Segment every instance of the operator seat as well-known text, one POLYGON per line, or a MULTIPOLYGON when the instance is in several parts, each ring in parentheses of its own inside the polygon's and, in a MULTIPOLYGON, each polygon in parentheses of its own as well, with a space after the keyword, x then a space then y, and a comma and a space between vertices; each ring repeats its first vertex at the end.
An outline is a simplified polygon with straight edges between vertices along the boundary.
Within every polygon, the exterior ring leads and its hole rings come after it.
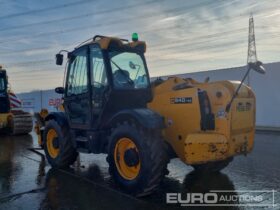
POLYGON ((115 71, 113 75, 114 80, 114 84, 116 88, 124 89, 125 88, 134 88, 134 82, 130 79, 130 75, 128 71, 124 70, 120 70, 120 69, 116 71, 115 71))

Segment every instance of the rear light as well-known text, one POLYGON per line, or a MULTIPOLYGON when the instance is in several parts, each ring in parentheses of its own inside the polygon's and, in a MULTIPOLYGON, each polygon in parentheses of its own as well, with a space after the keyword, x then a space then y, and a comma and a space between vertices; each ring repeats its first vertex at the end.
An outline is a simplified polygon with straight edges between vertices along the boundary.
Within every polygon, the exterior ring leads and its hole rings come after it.
POLYGON ((214 130, 215 128, 215 123, 214 114, 212 114, 211 110, 211 106, 209 98, 206 91, 200 90, 199 88, 198 93, 200 107, 201 117, 201 130, 214 130))

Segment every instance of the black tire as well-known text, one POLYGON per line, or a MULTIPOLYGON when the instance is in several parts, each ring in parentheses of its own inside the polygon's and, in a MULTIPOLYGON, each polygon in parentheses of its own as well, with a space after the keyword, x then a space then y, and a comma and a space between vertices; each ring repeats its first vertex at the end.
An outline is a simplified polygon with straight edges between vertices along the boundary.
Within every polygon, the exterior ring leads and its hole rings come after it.
POLYGON ((67 124, 63 125, 59 125, 55 120, 52 120, 48 121, 43 134, 43 147, 48 161, 53 168, 64 168, 68 167, 74 163, 76 161, 78 154, 72 144, 71 139, 69 126, 67 124), (57 156, 56 157, 52 157, 49 151, 48 145, 47 142, 47 135, 48 133, 52 128, 57 134, 58 145, 59 151, 57 156))
POLYGON ((192 166, 196 171, 201 172, 207 172, 205 173, 209 172, 211 173, 215 172, 219 172, 220 171, 229 165, 229 163, 234 159, 232 158, 228 158, 228 159, 220 161, 210 162, 204 164, 192 165, 192 166))
POLYGON ((107 161, 109 164, 109 172, 117 184, 126 192, 136 196, 144 196, 149 194, 156 189, 165 175, 168 161, 168 157, 165 150, 164 141, 161 135, 161 130, 149 130, 144 128, 133 123, 125 122, 117 125, 112 131, 111 135, 109 139, 109 144, 107 161), (128 138, 133 141, 136 146, 140 164, 141 164, 138 174, 135 178, 129 180, 122 176, 116 164, 119 164, 115 160, 115 150, 117 143, 123 138, 128 138))

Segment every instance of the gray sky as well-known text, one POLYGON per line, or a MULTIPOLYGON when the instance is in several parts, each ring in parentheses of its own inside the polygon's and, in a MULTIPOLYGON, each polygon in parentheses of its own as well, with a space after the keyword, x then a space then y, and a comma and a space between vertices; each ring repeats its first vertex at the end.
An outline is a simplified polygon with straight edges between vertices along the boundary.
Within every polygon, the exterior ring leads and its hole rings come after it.
POLYGON ((0 63, 7 69, 12 87, 16 92, 22 92, 41 89, 49 89, 62 85, 64 69, 55 65, 54 56, 61 49, 71 50, 79 43, 97 34, 119 36, 130 39, 132 32, 138 32, 140 40, 147 41, 147 49, 146 58, 151 76, 155 76, 207 70, 246 65, 247 54, 248 20, 251 12, 254 16, 258 58, 266 63, 279 61, 280 53, 279 45, 280 41, 279 27, 280 23, 280 0, 234 0, 230 1, 216 0, 133 0, 62 0, 58 1, 50 0, 0 0, 1 5, 0 26, 0 63))

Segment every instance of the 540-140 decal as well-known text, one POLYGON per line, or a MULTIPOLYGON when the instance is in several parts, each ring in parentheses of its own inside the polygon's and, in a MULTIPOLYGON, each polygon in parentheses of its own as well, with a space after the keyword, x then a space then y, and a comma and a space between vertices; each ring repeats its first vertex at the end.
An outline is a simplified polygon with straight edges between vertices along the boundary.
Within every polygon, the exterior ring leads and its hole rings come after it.
POLYGON ((175 98, 170 98, 170 103, 173 104, 187 104, 192 103, 192 97, 177 97, 175 98))

